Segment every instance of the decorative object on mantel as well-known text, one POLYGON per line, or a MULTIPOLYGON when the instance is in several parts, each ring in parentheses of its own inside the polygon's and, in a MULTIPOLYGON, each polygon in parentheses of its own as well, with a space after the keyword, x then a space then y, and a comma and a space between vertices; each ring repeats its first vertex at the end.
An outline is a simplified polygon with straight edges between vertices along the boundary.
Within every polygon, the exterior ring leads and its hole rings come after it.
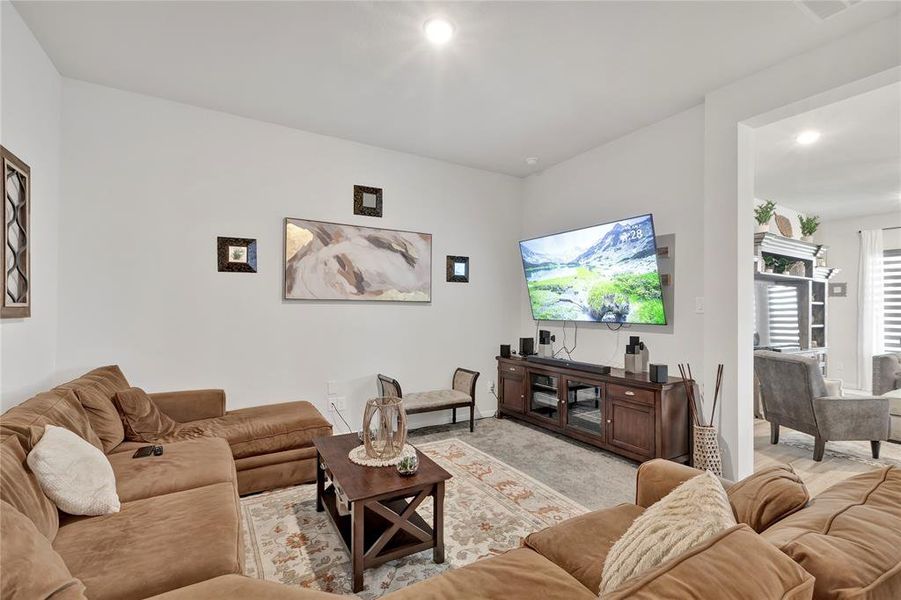
POLYGON ((411 457, 416 457, 416 450, 411 444, 405 444, 399 454, 392 458, 375 458, 369 457, 366 453, 365 446, 358 446, 354 448, 347 454, 350 461, 361 466, 374 467, 388 467, 398 465, 406 458, 411 457))
POLYGON ((0 318, 30 318, 31 300, 31 272, 30 265, 31 245, 30 212, 30 167, 4 147, 0 145, 0 163, 2 163, 2 180, 0 184, 3 200, 3 225, 0 240, 3 249, 2 258, 2 283, 0 289, 2 296, 0 303, 0 318))
POLYGON ((811 216, 798 215, 798 217, 801 229, 801 237, 802 241, 809 242, 813 242, 813 235, 816 231, 820 223, 820 217, 815 215, 811 216))
POLYGON ((257 273, 257 243, 255 239, 245 238, 217 237, 217 263, 219 272, 234 272, 257 273))
POLYGON ((399 457, 404 448, 407 434, 406 417, 402 398, 381 396, 367 401, 363 419, 363 440, 366 456, 373 459, 389 460, 399 457))
POLYGON ((431 234, 298 219, 285 218, 285 259, 284 298, 290 300, 344 300, 431 302, 432 238, 431 234))
POLYGON ((801 277, 806 277, 806 267, 803 261, 796 261, 789 266, 788 273, 791 275, 801 277))
POLYGON ((419 465, 418 455, 415 452, 408 456, 402 456, 396 467, 399 474, 403 476, 412 476, 417 472, 419 465))
POLYGON ((381 218, 383 215, 383 192, 382 188, 354 185, 354 214, 364 216, 377 217, 381 218))
POLYGON ((722 386, 723 371, 724 365, 718 364, 717 371, 714 398, 709 425, 704 415, 704 405, 703 396, 696 395, 694 381, 691 370, 690 364, 678 364, 685 388, 693 427, 693 464, 695 468, 712 472, 716 475, 722 476, 722 462, 720 449, 718 443, 718 433, 715 424, 715 414, 722 386))
POLYGON ((469 257, 461 256, 451 256, 449 254, 446 258, 446 282, 452 282, 469 283, 469 257))
POLYGON ((793 228, 790 220, 786 217, 779 214, 775 214, 775 219, 778 231, 785 237, 792 238, 794 235, 793 228))
POLYGON ((775 203, 771 201, 766 201, 754 208, 754 214, 757 225, 757 232, 759 233, 768 232, 771 219, 775 213, 775 203))

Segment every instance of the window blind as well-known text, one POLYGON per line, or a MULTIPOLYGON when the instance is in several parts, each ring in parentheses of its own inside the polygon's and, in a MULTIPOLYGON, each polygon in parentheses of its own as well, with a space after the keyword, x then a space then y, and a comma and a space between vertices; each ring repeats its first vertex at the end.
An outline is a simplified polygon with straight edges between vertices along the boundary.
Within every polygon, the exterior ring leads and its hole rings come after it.
POLYGON ((884 250, 884 261, 883 265, 884 273, 884 344, 886 352, 901 352, 901 249, 884 250))
POLYGON ((773 285, 767 289, 767 301, 770 341, 771 346, 800 346, 800 333, 798 295, 797 287, 791 286, 773 285))

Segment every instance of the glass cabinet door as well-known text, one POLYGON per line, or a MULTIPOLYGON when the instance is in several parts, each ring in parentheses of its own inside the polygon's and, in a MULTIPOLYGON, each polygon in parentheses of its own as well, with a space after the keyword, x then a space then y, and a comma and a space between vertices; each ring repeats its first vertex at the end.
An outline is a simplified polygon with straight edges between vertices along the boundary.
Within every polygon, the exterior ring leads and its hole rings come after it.
POLYGON ((539 373, 531 373, 529 377, 529 410, 530 414, 556 421, 559 420, 560 408, 558 392, 558 377, 539 373))
POLYGON ((581 382, 573 380, 567 380, 567 398, 566 425, 597 435, 603 434, 603 413, 602 390, 599 385, 581 382))

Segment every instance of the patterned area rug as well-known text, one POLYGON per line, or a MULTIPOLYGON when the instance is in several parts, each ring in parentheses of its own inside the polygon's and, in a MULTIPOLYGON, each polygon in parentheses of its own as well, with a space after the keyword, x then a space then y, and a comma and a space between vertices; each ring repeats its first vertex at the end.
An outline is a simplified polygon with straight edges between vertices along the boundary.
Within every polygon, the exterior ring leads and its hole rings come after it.
MULTIPOLYGON (((901 445, 893 442, 883 441, 881 444, 880 459, 872 458, 870 443, 866 441, 827 441, 824 455, 846 459, 875 467, 882 467, 892 465, 901 467, 901 445)), ((779 443, 788 445, 807 451, 812 458, 814 444, 814 437, 782 427, 779 443)))
MULTIPOLYGON (((443 572, 519 546, 523 537, 530 533, 586 512, 584 507, 504 463, 457 439, 417 444, 418 449, 454 475, 446 484, 445 509, 445 564, 433 564, 431 550, 406 557, 364 572, 364 591, 358 594, 359 598, 372 599, 443 572)), ((315 512, 315 485, 310 484, 270 492, 242 499, 245 534, 246 572, 248 576, 336 593, 351 593, 351 559, 325 513, 315 512)), ((419 509, 426 522, 431 522, 432 501, 428 498, 419 509)))

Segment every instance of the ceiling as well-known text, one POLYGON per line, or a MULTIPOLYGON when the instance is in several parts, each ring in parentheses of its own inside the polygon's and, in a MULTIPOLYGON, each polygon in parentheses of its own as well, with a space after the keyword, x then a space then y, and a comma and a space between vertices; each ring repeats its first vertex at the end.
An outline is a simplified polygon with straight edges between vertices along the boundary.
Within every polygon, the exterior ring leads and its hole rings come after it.
POLYGON ((517 176, 527 175, 699 103, 707 92, 899 11, 896 3, 862 2, 825 21, 814 20, 793 2, 485 2, 436 3, 402 2, 14 2, 62 75, 301 129, 517 176), (431 47, 421 33, 426 17, 443 13, 457 25, 457 35, 447 46, 431 47), (537 166, 526 165, 525 157, 539 157, 537 166))
POLYGON ((856 216, 901 212, 901 82, 765 126, 754 131, 757 149, 755 191, 756 198, 770 200, 807 214, 815 214, 826 220, 856 216), (816 143, 805 146, 796 143, 797 133, 809 130, 819 131, 822 135, 816 143))

